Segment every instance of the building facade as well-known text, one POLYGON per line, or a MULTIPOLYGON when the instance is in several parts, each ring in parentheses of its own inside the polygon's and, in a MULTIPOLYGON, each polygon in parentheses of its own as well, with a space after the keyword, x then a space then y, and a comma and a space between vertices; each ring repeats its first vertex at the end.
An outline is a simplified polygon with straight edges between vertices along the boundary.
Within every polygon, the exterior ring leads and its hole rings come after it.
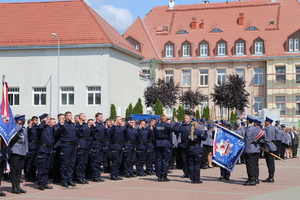
MULTIPOLYGON (((225 81, 228 74, 236 73, 246 81, 246 90, 250 93, 249 104, 246 110, 248 114, 258 115, 261 109, 266 108, 283 110, 283 105, 279 104, 285 99, 275 97, 288 96, 290 103, 285 104, 287 112, 281 111, 281 116, 284 120, 293 116, 294 121, 298 116, 287 111, 298 106, 296 98, 299 85, 291 80, 296 79, 298 60, 300 58, 298 33, 300 21, 299 14, 300 6, 297 0, 286 1, 280 0, 252 0, 250 1, 242 1, 218 3, 209 3, 189 5, 173 5, 174 1, 170 2, 169 6, 154 7, 144 19, 138 18, 128 29, 124 34, 124 38, 140 51, 144 58, 141 62, 141 67, 153 80, 162 79, 168 80, 172 79, 180 84, 183 89, 201 90, 209 96, 214 86, 225 81), (293 85, 282 84, 276 83, 276 74, 290 79, 293 85), (287 70, 284 70, 279 66, 285 66, 287 70), (289 97, 292 92, 295 97, 289 97)), ((219 119, 221 113, 211 100, 201 105, 208 105, 213 112, 212 119, 219 119)), ((197 109, 202 109, 200 105, 197 109)))
POLYGON ((83 1, 75 1, 28 3, 16 3, 0 4, 0 36, 1 40, 0 47, 0 60, 1 74, 6 76, 6 80, 9 85, 9 101, 14 114, 26 114, 27 118, 49 112, 52 117, 70 110, 73 114, 86 113, 88 118, 94 118, 95 113, 102 112, 105 118, 109 117, 111 104, 115 104, 118 115, 124 117, 126 108, 131 102, 135 103, 141 97, 146 86, 146 81, 140 78, 139 60, 143 57, 127 41, 83 1), (17 18, 12 18, 18 13, 17 18))

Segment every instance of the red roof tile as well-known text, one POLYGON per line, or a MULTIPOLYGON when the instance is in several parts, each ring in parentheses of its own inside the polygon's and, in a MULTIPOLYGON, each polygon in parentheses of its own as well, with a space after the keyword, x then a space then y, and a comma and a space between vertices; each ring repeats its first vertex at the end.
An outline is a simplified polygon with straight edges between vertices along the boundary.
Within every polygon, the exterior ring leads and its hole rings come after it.
POLYGON ((57 44, 56 38, 52 37, 50 33, 56 33, 60 40, 62 45, 67 44, 98 44, 109 43, 117 45, 121 47, 139 54, 139 52, 131 45, 113 28, 91 8, 82 0, 75 0, 71 1, 34 2, 24 3, 0 3, 0 46, 13 46, 36 45, 50 45, 57 44))
POLYGON ((254 40, 259 37, 263 39, 265 43, 265 56, 276 56, 289 55, 286 50, 284 45, 288 36, 300 29, 300 3, 296 0, 279 0, 272 2, 269 0, 252 0, 250 1, 240 1, 224 3, 216 3, 185 5, 175 5, 174 9, 170 9, 166 6, 154 7, 152 11, 143 19, 139 19, 129 27, 123 36, 126 38, 130 36, 135 38, 139 42, 144 44, 142 51, 142 55, 147 59, 153 58, 167 60, 189 60, 224 59, 215 56, 214 52, 218 41, 222 39, 227 42, 228 50, 228 58, 233 59, 241 59, 232 53, 236 41, 240 38, 246 41, 247 55, 241 57, 246 58, 257 58, 257 56, 253 56, 249 50, 252 45, 254 40), (210 58, 197 58, 198 45, 203 39, 210 43, 210 58), (178 52, 181 48, 181 44, 187 40, 192 44, 192 58, 181 58, 178 52), (163 59, 164 45, 169 41, 175 44, 175 52, 176 54, 174 59, 163 59), (244 25, 239 26, 237 20, 242 12, 244 19, 244 25), (254 31, 245 31, 249 26, 256 26, 259 30, 254 31), (220 28, 223 32, 218 33, 210 33, 215 28, 220 28), (196 29, 192 29, 190 25, 191 21, 196 21, 196 29), (176 34, 181 30, 185 30, 189 34, 176 34), (200 22, 204 22, 204 29, 199 28, 200 22), (153 49, 157 49, 159 55, 153 53, 153 49), (144 24, 136 22, 142 20, 144 24), (148 30, 148 34, 145 33, 144 29, 148 30), (164 26, 167 30, 163 31, 164 26), (275 22, 272 25, 271 21, 275 22), (148 42, 153 40, 153 43, 148 42))

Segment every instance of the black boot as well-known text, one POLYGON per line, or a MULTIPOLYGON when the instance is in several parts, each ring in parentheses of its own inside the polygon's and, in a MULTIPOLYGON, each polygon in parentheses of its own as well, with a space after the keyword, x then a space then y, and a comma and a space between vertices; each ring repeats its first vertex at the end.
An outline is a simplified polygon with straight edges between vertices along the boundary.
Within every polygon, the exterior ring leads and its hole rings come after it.
POLYGON ((12 193, 16 194, 20 194, 20 191, 18 190, 16 182, 12 182, 12 193))
POLYGON ((247 182, 246 180, 244 183, 248 183, 250 181, 250 177, 248 176, 247 182))
POLYGON ((255 177, 250 177, 249 182, 242 184, 245 186, 255 186, 256 184, 256 182, 255 177))
POLYGON ((26 193, 27 191, 22 189, 21 187, 20 189, 20 182, 17 182, 17 189, 18 189, 20 193, 26 193))
MULTIPOLYGON (((1 191, 0 191, 0 196, 6 196, 6 194, 1 191)), ((0 179, 0 186, 1 186, 1 179, 0 179)), ((1 178, 1 177, 0 177, 1 178)))
POLYGON ((269 177, 267 179, 262 181, 263 182, 274 182, 274 174, 269 174, 269 177))
POLYGON ((259 184, 258 175, 256 175, 255 178, 256 184, 259 184))

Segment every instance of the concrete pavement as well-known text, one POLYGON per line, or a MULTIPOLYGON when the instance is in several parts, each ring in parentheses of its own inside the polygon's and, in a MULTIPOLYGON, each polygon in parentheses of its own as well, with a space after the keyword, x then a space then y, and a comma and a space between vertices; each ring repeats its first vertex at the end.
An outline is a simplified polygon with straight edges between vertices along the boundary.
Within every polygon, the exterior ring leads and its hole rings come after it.
MULTIPOLYGON (((201 176, 202 184, 191 184, 188 179, 183 179, 179 177, 183 174, 181 170, 174 170, 169 176, 171 182, 158 182, 155 176, 140 177, 134 178, 125 178, 121 181, 113 181, 109 180, 109 174, 102 174, 106 181, 102 183, 96 183, 92 182, 86 185, 78 185, 72 188, 63 188, 59 185, 52 184, 53 189, 43 191, 37 190, 37 184, 29 182, 25 182, 21 184, 28 193, 17 195, 11 193, 11 183, 4 181, 2 185, 2 189, 7 195, 4 199, 31 200, 85 200, 149 200, 161 200, 159 199, 168 200, 180 199, 189 200, 202 199, 217 200, 224 199, 237 200, 241 199, 254 200, 279 200, 300 199, 300 158, 289 159, 285 162, 280 161, 276 161, 275 183, 261 183, 256 186, 243 186, 242 184, 246 179, 246 169, 245 165, 237 165, 232 173, 229 181, 219 181, 220 172, 218 166, 213 169, 201 170, 201 176)), ((262 180, 268 177, 267 169, 264 158, 259 160, 260 174, 259 180, 262 180)))

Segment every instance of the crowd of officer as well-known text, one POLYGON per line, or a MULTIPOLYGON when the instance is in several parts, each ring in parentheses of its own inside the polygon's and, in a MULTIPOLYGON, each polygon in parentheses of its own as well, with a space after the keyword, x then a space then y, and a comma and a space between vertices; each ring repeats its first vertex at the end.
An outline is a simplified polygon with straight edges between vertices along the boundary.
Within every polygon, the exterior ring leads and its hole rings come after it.
MULTIPOLYGON (((20 187, 22 168, 28 181, 38 181, 38 190, 52 189, 48 182, 51 177, 55 183, 61 183, 62 187, 76 186, 76 184, 88 184, 88 178, 95 182, 102 182, 106 181, 101 177, 102 172, 109 172, 112 180, 122 180, 121 174, 127 178, 150 175, 156 175, 159 182, 171 181, 167 178, 170 166, 174 160, 174 151, 179 147, 181 160, 183 172, 182 178, 190 178, 192 184, 203 183, 200 179, 200 169, 213 168, 212 158, 214 131, 214 125, 206 125, 205 120, 191 119, 189 115, 185 115, 184 122, 180 125, 175 118, 174 125, 165 115, 161 115, 159 120, 153 119, 136 121, 129 117, 125 122, 118 116, 114 121, 110 119, 103 121, 102 113, 95 113, 95 120, 91 119, 87 120, 85 114, 81 113, 73 117, 71 111, 57 116, 57 120, 44 113, 38 117, 34 116, 27 122, 29 126, 25 127, 25 115, 19 115, 15 116, 18 131, 7 147, 1 144, 1 160, 8 158, 10 166, 10 178, 12 182, 12 193, 18 194, 27 192, 20 187)), ((234 124, 236 129, 232 130, 232 125, 223 121, 214 123, 222 125, 240 135, 244 138, 245 144, 244 152, 239 161, 246 164, 248 179, 244 184, 245 186, 259 184, 258 178, 259 174, 258 161, 260 153, 260 146, 269 152, 279 155, 278 144, 278 122, 276 126, 272 126, 273 119, 266 118, 264 130, 260 120, 249 115, 247 115, 247 127, 245 122, 234 124)), ((263 182, 274 182, 275 165, 273 156, 265 152, 265 157, 270 176, 263 182)), ((220 168, 221 175, 220 180, 229 180, 230 172, 224 168, 220 168)), ((0 191, 0 196, 6 195, 0 191)), ((6 162, 1 162, 2 166, 6 162)))

